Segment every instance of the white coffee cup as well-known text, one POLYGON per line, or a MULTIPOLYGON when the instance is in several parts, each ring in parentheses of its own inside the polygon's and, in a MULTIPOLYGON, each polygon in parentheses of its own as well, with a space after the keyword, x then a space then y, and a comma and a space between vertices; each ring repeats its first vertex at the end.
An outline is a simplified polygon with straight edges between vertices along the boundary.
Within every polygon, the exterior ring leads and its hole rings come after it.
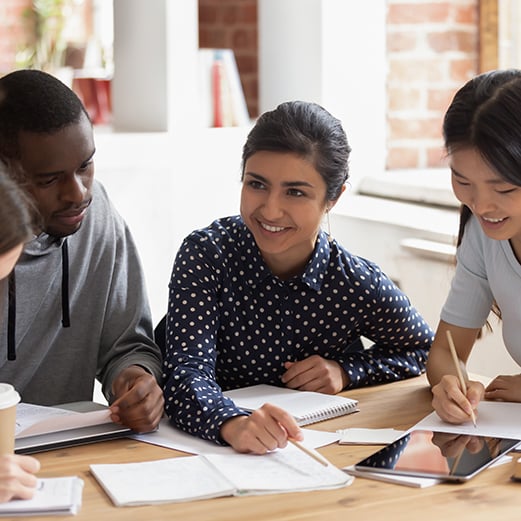
POLYGON ((14 388, 12 385, 5 383, 0 383, 0 455, 7 454, 11 454, 14 452, 15 438, 16 414, 16 407, 20 400, 20 395, 14 388))

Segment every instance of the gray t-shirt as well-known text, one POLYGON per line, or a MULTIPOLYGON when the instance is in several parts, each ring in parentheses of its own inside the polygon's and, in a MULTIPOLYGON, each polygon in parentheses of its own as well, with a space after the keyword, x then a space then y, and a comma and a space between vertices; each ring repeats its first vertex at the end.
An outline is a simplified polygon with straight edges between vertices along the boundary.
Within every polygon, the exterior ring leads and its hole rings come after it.
POLYGON ((467 328, 479 328, 484 325, 490 312, 493 301, 497 302, 502 314, 503 340, 508 351, 514 360, 521 366, 521 267, 508 240, 495 240, 486 236, 476 218, 473 215, 466 225, 462 242, 457 251, 457 266, 449 294, 441 313, 441 319, 448 323, 467 328))

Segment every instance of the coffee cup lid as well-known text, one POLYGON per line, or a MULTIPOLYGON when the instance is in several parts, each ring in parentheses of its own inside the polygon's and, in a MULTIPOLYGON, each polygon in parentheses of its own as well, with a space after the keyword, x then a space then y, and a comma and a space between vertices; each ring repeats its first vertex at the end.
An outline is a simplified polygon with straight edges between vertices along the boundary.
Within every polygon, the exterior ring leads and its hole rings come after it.
POLYGON ((18 392, 14 388, 11 384, 4 383, 0 383, 0 409, 8 408, 19 403, 20 401, 20 396, 18 392))

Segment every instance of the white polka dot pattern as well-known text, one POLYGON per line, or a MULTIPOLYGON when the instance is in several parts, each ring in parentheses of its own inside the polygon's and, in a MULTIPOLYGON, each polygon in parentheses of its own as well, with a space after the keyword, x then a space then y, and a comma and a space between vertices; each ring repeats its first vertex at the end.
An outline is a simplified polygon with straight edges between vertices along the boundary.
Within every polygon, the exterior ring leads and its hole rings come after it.
POLYGON ((167 326, 167 350, 164 368, 166 412, 173 424, 190 433, 219 442, 219 428, 226 419, 245 413, 222 395, 222 390, 263 383, 279 385, 284 362, 300 360, 314 354, 339 362, 350 378, 350 388, 389 382, 418 375, 423 372, 433 332, 406 297, 375 264, 351 254, 321 231, 313 255, 302 275, 285 282, 273 276, 264 262, 252 236, 239 216, 218 219, 207 228, 194 232, 186 238, 177 255, 171 277, 167 326), (362 335, 376 343, 372 348, 364 351, 351 351, 347 348, 362 335))

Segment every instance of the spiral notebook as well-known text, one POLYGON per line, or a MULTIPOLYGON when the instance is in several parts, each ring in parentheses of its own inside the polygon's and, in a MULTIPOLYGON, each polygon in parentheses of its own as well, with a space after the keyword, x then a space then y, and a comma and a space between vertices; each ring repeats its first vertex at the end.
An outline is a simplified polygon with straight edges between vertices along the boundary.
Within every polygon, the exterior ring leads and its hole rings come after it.
POLYGON ((283 409, 293 415, 299 425, 303 426, 336 417, 353 413, 358 411, 358 401, 338 395, 329 395, 316 392, 301 391, 264 384, 251 386, 228 391, 224 393, 227 397, 231 398, 238 407, 247 411, 256 410, 266 403, 270 403, 283 409))

